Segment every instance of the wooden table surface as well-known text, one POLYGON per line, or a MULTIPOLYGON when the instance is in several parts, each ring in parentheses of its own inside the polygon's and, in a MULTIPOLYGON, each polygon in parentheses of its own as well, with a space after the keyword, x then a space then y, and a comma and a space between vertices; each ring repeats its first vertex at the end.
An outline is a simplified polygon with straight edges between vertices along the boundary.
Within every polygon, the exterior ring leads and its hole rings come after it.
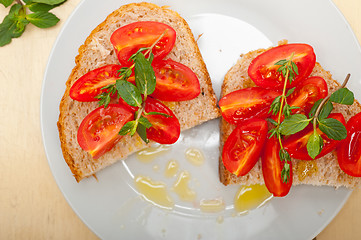
MULTIPOLYGON (((52 46, 63 24, 80 0, 68 0, 65 4, 51 11, 62 20, 54 27, 49 29, 40 29, 29 25, 24 34, 9 45, 0 48, 0 79, 1 83, 0 100, 0 239, 97 239, 96 235, 90 231, 72 210, 61 193, 55 182, 47 162, 42 143, 40 127, 40 96, 44 72, 52 46)), ((355 190, 336 218, 318 235, 317 240, 346 240, 361 239, 361 229, 358 224, 361 219, 361 190, 355 190)), ((333 0, 349 22, 357 37, 361 42, 361 0, 333 0)), ((9 11, 0 4, 0 22, 9 11)))

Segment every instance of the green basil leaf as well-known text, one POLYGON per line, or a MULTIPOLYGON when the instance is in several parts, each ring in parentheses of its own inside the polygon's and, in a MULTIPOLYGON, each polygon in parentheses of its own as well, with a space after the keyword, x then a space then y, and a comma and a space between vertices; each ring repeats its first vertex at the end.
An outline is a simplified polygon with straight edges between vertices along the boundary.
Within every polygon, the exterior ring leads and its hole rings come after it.
POLYGON ((169 117, 172 118, 172 116, 165 113, 157 112, 149 112, 144 115, 159 115, 169 118, 169 117))
POLYGON ((286 97, 290 96, 294 91, 296 87, 292 87, 294 88, 289 89, 286 94, 286 97))
POLYGON ((20 37, 25 30, 26 25, 29 23, 24 17, 25 16, 25 12, 23 8, 20 4, 14 4, 11 8, 8 15, 4 18, 2 23, 0 25, 0 46, 3 46, 10 43, 12 38, 15 38, 20 37))
POLYGON ((313 160, 321 152, 323 145, 323 140, 321 136, 316 132, 318 131, 314 131, 310 136, 307 142, 307 150, 309 155, 313 160))
POLYGON ((320 119, 322 119, 327 118, 333 109, 333 105, 331 101, 327 101, 322 107, 322 108, 318 117, 320 119))
POLYGON ((142 101, 142 97, 138 89, 131 83, 127 81, 123 80, 117 80, 116 83, 116 88, 121 98, 128 104, 132 106, 139 107, 141 107, 142 101))
POLYGON ((287 63, 289 61, 287 59, 284 59, 280 60, 273 65, 283 65, 287 63))
POLYGON ((288 152, 284 149, 280 149, 279 154, 280 160, 282 161, 287 161, 285 162, 290 161, 291 161, 291 158, 288 152))
POLYGON ((67 0, 32 0, 32 2, 38 3, 42 3, 50 5, 54 5, 62 3, 66 1, 67 0))
POLYGON ((273 114, 274 115, 278 113, 280 109, 280 101, 282 96, 279 96, 275 98, 271 104, 270 108, 269 113, 272 112, 273 114))
POLYGON ((149 139, 147 138, 146 127, 144 125, 140 124, 137 126, 137 130, 136 130, 138 134, 145 143, 149 143, 149 139))
POLYGON ((3 46, 10 43, 13 36, 12 31, 11 29, 15 27, 16 25, 16 21, 14 21, 8 14, 4 19, 2 23, 0 25, 0 46, 3 46))
POLYGON ((132 137, 135 133, 137 128, 138 122, 137 122, 133 120, 134 121, 130 121, 125 124, 121 129, 118 134, 121 135, 125 135, 130 134, 132 137))
POLYGON ((332 94, 330 98, 330 101, 337 103, 348 105, 352 105, 354 101, 354 96, 353 92, 352 92, 346 88, 343 88, 339 89, 333 93, 332 94))
POLYGON ((311 118, 315 115, 316 111, 323 99, 320 99, 316 101, 312 107, 310 111, 309 116, 311 118))
POLYGON ((295 62, 291 61, 292 68, 294 73, 297 75, 299 74, 297 64, 296 66, 295 62))
POLYGON ((33 13, 26 15, 26 19, 31 23, 36 26, 40 28, 48 28, 53 26, 57 24, 60 19, 58 18, 53 14, 49 12, 37 12, 33 13))
POLYGON ((10 6, 14 1, 15 0, 0 0, 0 3, 4 5, 6 7, 10 6))
POLYGON ((305 115, 301 114, 294 114, 287 118, 280 124, 279 129, 280 133, 283 135, 290 135, 298 132, 302 130, 308 125, 310 121, 305 115))
POLYGON ((140 53, 136 55, 135 60, 135 67, 134 69, 136 86, 137 86, 140 92, 146 96, 149 95, 154 92, 156 84, 156 79, 155 74, 150 62, 146 59, 142 53, 140 53))
POLYGON ((27 5, 30 11, 31 10, 33 12, 47 12, 52 9, 58 6, 56 5, 50 5, 42 3, 29 3, 31 4, 27 5))
POLYGON ((347 131, 344 125, 339 121, 335 119, 331 118, 328 118, 324 119, 320 119, 319 122, 319 126, 318 126, 321 131, 327 135, 330 139, 339 140, 345 139, 347 136, 347 131))
POLYGON ((281 172, 281 176, 282 180, 284 183, 288 183, 289 182, 290 174, 290 164, 287 162, 285 162, 283 168, 281 172))
POLYGON ((139 118, 139 123, 141 124, 147 129, 151 127, 152 127, 151 121, 150 123, 149 120, 146 118, 142 116, 139 118))
POLYGON ((267 122, 268 121, 275 126, 279 125, 278 124, 278 122, 277 122, 271 118, 267 118, 267 122))

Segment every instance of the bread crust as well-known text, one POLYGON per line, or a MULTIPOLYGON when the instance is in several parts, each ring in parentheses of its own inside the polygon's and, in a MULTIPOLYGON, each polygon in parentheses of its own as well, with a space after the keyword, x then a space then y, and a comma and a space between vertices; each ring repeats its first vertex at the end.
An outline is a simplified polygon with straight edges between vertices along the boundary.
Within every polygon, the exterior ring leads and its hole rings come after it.
MULTIPOLYGON (((351 188, 359 187, 361 182, 360 178, 351 177, 343 172, 339 167, 336 154, 335 152, 331 152, 323 157, 312 161, 305 161, 292 159, 293 169, 293 185, 306 184, 321 186, 325 185, 337 187, 344 186, 351 188)), ((254 184, 264 184, 262 172, 261 161, 259 160, 251 171, 244 176, 238 177, 227 170, 224 166, 222 160, 222 152, 224 143, 235 127, 227 122, 222 118, 220 125, 220 143, 219 174, 220 180, 224 185, 233 184, 251 185, 254 184)), ((242 55, 235 65, 229 70, 225 76, 221 91, 221 97, 229 93, 239 89, 250 87, 255 85, 248 75, 248 67, 250 63, 254 58, 268 49, 259 49, 242 55)), ((329 92, 334 92, 340 84, 334 79, 329 71, 324 70, 320 64, 317 62, 310 76, 319 76, 324 78, 328 85, 329 92)), ((356 99, 353 105, 349 106, 334 104, 334 108, 333 112, 339 112, 343 114, 346 121, 352 116, 361 111, 361 105, 356 99)), ((279 44, 287 43, 284 41, 279 44)))
POLYGON ((107 18, 95 28, 86 39, 83 45, 79 47, 78 54, 75 59, 75 65, 66 83, 66 89, 59 106, 60 113, 59 118, 57 123, 63 156, 74 176, 77 181, 89 176, 119 160, 124 159, 131 154, 150 145, 146 145, 137 134, 134 137, 126 136, 121 139, 112 150, 108 152, 95 161, 89 154, 80 148, 76 138, 78 128, 83 118, 91 111, 97 107, 97 102, 83 103, 72 100, 69 96, 70 88, 75 81, 90 70, 109 64, 119 64, 109 39, 112 32, 116 29, 132 22, 141 21, 157 21, 165 23, 174 28, 177 34, 177 38, 174 48, 166 57, 179 62, 187 66, 193 70, 199 79, 201 88, 201 94, 193 100, 181 102, 163 102, 172 110, 179 120, 182 130, 188 129, 209 120, 219 117, 220 113, 217 104, 216 96, 213 90, 211 80, 197 44, 189 27, 185 20, 177 13, 166 7, 161 7, 154 4, 142 2, 144 3, 134 3, 122 6, 107 16, 107 18))

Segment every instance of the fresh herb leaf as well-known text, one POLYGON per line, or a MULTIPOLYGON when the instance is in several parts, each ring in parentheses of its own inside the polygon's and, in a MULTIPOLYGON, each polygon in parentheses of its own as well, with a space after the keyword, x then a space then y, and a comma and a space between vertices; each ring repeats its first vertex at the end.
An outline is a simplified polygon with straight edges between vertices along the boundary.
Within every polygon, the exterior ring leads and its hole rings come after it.
POLYGON ((118 92, 118 93, 123 100, 128 104, 135 107, 141 107, 142 102, 142 98, 141 94, 136 86, 129 82, 124 80, 119 80, 118 78, 115 85, 118 92))
POLYGON ((327 118, 333 109, 333 104, 329 101, 327 101, 323 106, 318 117, 319 119, 323 119, 327 118))
POLYGON ((169 118, 169 117, 172 118, 172 116, 165 113, 157 112, 147 112, 149 113, 145 113, 145 115, 159 115, 169 118))
POLYGON ((31 23, 36 26, 40 28, 47 28, 51 27, 55 25, 59 22, 60 19, 53 14, 49 12, 37 12, 33 13, 26 15, 26 19, 31 23))
POLYGON ((312 107, 309 113, 309 117, 312 118, 313 118, 319 106, 323 100, 324 99, 320 99, 316 101, 312 107))
POLYGON ((23 7, 19 4, 14 4, 11 8, 8 15, 4 18, 3 22, 0 25, 0 46, 3 46, 10 43, 12 38, 16 38, 21 36, 24 31, 26 26, 29 22, 25 19, 25 11, 23 7))
POLYGON ((279 130, 282 135, 290 135, 298 132, 304 129, 309 123, 311 119, 308 119, 305 115, 301 114, 294 114, 284 120, 279 126, 279 130))
POLYGON ((50 5, 54 5, 59 4, 65 2, 65 0, 31 0, 31 2, 42 3, 50 5))
POLYGON ((294 88, 289 89, 286 94, 285 96, 287 97, 291 95, 294 91, 296 87, 292 87, 294 88))
POLYGON ((31 4, 27 4, 27 8, 28 7, 30 11, 35 12, 47 12, 52 9, 58 6, 59 5, 50 5, 42 3, 29 3, 31 4))
POLYGON ((132 137, 135 133, 138 125, 138 122, 134 120, 132 121, 130 121, 125 124, 121 129, 118 134, 121 135, 125 135, 130 134, 132 137))
POLYGON ((285 162, 290 161, 291 161, 291 158, 289 154, 285 149, 281 148, 279 152, 280 160, 282 161, 287 161, 285 162))
POLYGON ((320 119, 319 122, 319 126, 318 126, 321 131, 327 135, 330 139, 339 140, 345 139, 347 136, 347 131, 344 125, 339 121, 335 119, 331 118, 328 118, 324 119, 320 119))
POLYGON ((4 5, 6 7, 10 6, 14 1, 15 0, 0 0, 0 3, 4 5))
POLYGON ((339 89, 333 93, 332 94, 330 98, 330 101, 337 103, 348 105, 352 105, 354 101, 354 96, 353 92, 352 92, 346 88, 341 88, 339 89))
POLYGON ((281 172, 281 176, 282 180, 284 183, 288 183, 289 182, 290 174, 290 164, 287 162, 285 162, 283 168, 281 172))
POLYGON ((283 59, 281 60, 280 60, 273 65, 284 65, 289 61, 287 59, 283 59))
POLYGON ((146 118, 142 116, 139 118, 139 123, 145 127, 147 129, 151 127, 152 127, 151 121, 150 123, 149 120, 146 118))
POLYGON ((299 75, 298 68, 296 64, 294 63, 296 62, 291 61, 292 69, 293 72, 297 75, 299 75))
POLYGON ((269 113, 272 112, 273 115, 275 115, 280 111, 281 101, 280 101, 282 96, 279 96, 275 98, 271 104, 270 108, 269 113))
POLYGON ((137 126, 137 130, 136 130, 138 134, 145 143, 149 143, 149 139, 147 138, 146 127, 144 125, 140 124, 137 126))
POLYGON ((111 95, 115 94, 117 90, 116 91, 115 84, 110 84, 102 88, 102 90, 108 90, 94 97, 99 100, 98 105, 100 106, 104 106, 104 108, 107 108, 109 104, 111 99, 111 95))
POLYGON ((156 84, 156 79, 154 71, 150 62, 146 59, 142 53, 140 53, 135 56, 135 67, 134 71, 135 75, 135 79, 136 85, 140 92, 146 96, 147 96, 154 92, 156 84))
POLYGON ((318 131, 314 131, 310 136, 307 142, 307 150, 309 155, 313 160, 321 152, 323 145, 323 140, 321 136, 316 132, 318 131))

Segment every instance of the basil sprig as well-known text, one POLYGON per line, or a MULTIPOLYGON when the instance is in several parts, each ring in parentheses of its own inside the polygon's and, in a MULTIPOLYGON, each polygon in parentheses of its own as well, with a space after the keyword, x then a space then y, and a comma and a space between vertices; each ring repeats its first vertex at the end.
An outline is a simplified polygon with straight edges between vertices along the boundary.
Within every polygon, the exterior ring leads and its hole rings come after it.
POLYGON ((114 84, 107 85, 101 89, 105 90, 95 98, 99 99, 99 105, 105 108, 109 105, 112 95, 117 94, 117 98, 122 98, 128 105, 139 108, 136 112, 134 120, 128 122, 123 126, 119 132, 119 135, 126 135, 128 134, 132 136, 137 132, 138 134, 144 142, 148 143, 149 141, 147 137, 146 130, 152 127, 152 123, 144 116, 151 115, 161 115, 167 117, 171 117, 170 115, 159 112, 145 112, 145 102, 148 96, 154 92, 156 85, 156 77, 153 68, 151 64, 154 57, 152 50, 156 43, 164 34, 164 32, 151 47, 145 48, 141 48, 128 59, 133 62, 133 65, 129 67, 123 67, 118 71, 119 77, 114 84), (135 85, 126 80, 133 74, 133 70, 134 68, 135 85))
POLYGON ((21 36, 25 30, 26 26, 30 23, 40 28, 47 28, 51 27, 55 25, 59 22, 59 18, 49 11, 65 2, 67 0, 4 0, 0 0, 0 4, 4 5, 6 7, 12 6, 11 7, 7 16, 5 17, 0 25, 0 46, 4 46, 10 43, 13 38, 17 38, 21 36))

